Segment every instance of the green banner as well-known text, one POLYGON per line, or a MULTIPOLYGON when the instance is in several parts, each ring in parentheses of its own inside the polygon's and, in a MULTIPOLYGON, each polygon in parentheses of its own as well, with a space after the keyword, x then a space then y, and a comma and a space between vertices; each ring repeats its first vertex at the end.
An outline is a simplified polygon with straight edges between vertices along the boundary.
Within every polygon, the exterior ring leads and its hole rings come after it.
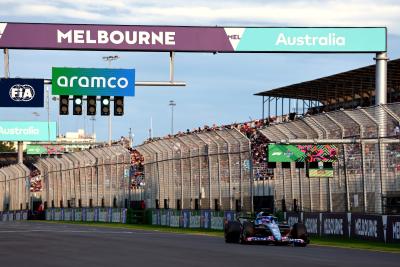
POLYGON ((297 145, 283 145, 272 144, 268 145, 268 161, 271 162, 293 162, 297 161, 304 156, 304 154, 300 149, 295 146, 297 145))
POLYGON ((63 154, 65 151, 65 146, 59 145, 50 145, 32 144, 28 144, 27 147, 26 151, 27 155, 35 155, 50 154, 48 155, 55 154, 63 154))
POLYGON ((325 168, 319 169, 320 168, 316 169, 309 169, 308 173, 308 177, 312 178, 327 177, 333 177, 334 175, 333 169, 331 168, 325 168))
POLYGON ((333 162, 337 161, 337 147, 333 145, 288 145, 272 144, 268 144, 268 162, 333 162))
POLYGON ((52 95, 77 95, 100 96, 134 96, 135 80, 135 69, 111 69, 89 68, 78 68, 52 67, 52 95))

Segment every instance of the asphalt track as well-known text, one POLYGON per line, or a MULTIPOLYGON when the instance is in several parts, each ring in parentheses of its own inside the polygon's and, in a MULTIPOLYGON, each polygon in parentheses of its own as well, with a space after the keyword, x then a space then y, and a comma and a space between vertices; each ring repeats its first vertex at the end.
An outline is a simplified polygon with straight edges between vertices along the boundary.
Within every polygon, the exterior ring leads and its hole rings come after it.
POLYGON ((117 267, 126 266, 224 266, 283 266, 372 266, 376 267, 389 266, 400 266, 400 254, 311 246, 305 248, 297 247, 278 247, 272 246, 225 244, 222 238, 196 235, 165 233, 153 231, 146 231, 106 228, 78 225, 56 224, 33 222, 0 222, 0 265, 9 267, 20 266, 38 267, 47 266, 70 266, 74 267, 105 266, 117 267))

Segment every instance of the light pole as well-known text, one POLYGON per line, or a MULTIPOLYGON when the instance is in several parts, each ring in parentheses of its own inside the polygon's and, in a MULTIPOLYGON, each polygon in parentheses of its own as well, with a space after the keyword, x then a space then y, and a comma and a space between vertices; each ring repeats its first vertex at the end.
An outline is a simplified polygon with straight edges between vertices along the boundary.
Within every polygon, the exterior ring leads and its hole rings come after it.
MULTIPOLYGON (((109 132, 108 143, 110 147, 112 143, 112 130, 111 119, 112 113, 110 112, 108 123, 108 128, 109 132)), ((116 60, 120 58, 119 57, 118 55, 113 55, 115 56, 106 56, 102 57, 103 59, 104 60, 108 62, 108 67, 111 68, 111 62, 116 60)), ((111 103, 109 105, 111 108, 111 103)))
MULTIPOLYGON (((57 121, 58 119, 57 125, 58 123, 57 128, 57 137, 60 137, 60 130, 61 132, 60 127, 60 114, 58 111, 57 121)), ((53 101, 57 101, 57 97, 55 96, 53 96, 52 99, 53 101)))
POLYGON ((95 116, 91 116, 90 120, 92 121, 92 137, 94 140, 95 133, 94 128, 94 124, 96 120, 95 116))
POLYGON ((46 92, 47 109, 48 131, 48 141, 50 144, 50 93, 49 88, 47 85, 46 92))
POLYGON ((174 108, 176 105, 175 101, 174 100, 170 100, 169 102, 169 106, 171 106, 171 135, 173 135, 174 131, 174 108))

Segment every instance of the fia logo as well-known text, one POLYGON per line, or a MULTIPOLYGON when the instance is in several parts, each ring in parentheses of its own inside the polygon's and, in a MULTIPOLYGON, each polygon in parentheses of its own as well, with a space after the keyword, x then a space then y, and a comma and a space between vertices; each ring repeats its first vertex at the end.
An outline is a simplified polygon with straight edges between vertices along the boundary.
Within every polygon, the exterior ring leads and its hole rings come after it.
POLYGON ((25 84, 24 85, 16 84, 12 86, 9 91, 9 95, 12 100, 16 102, 22 102, 20 101, 26 102, 30 101, 34 98, 35 94, 35 91, 33 87, 29 85, 25 84))

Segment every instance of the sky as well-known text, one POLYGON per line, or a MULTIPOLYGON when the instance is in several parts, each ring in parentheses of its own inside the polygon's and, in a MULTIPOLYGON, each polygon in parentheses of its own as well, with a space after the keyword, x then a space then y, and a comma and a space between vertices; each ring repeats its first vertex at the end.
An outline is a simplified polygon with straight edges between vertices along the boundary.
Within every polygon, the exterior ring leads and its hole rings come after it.
MULTIPOLYGON (((149 136, 150 121, 152 120, 153 136, 164 136, 171 132, 171 110, 168 104, 173 99, 176 103, 174 114, 174 132, 208 125, 241 122, 260 118, 262 114, 262 99, 253 93, 329 75, 374 63, 374 54, 229 54, 177 53, 175 60, 175 80, 187 82, 187 87, 137 87, 135 97, 125 98, 125 116, 112 118, 113 132, 113 140, 127 135, 130 127, 134 135, 134 144, 138 145, 149 136)), ((41 22, 64 23, 87 23, 137 25, 250 26, 384 26, 388 27, 388 55, 391 59, 400 58, 400 0, 371 0, 321 1, 313 0, 275 1, 212 1, 198 0, 194 1, 116 0, 84 0, 18 1, 0 0, 0 22, 41 22)), ((114 68, 136 68, 136 81, 165 81, 169 79, 169 53, 133 52, 53 51, 10 50, 10 77, 51 78, 51 67, 108 67, 102 56, 118 55, 119 59, 111 64, 114 68)), ((0 120, 47 120, 47 110, 42 108, 26 109, 0 108, 0 120)), ((60 133, 85 128, 87 132, 92 133, 92 123, 87 116, 70 116, 61 116, 60 133)), ((93 125, 99 141, 108 139, 107 118, 97 115, 93 125)), ((57 122, 58 106, 57 101, 50 101, 50 119, 57 122)), ((4 68, 2 59, 0 69, 4 68)))

